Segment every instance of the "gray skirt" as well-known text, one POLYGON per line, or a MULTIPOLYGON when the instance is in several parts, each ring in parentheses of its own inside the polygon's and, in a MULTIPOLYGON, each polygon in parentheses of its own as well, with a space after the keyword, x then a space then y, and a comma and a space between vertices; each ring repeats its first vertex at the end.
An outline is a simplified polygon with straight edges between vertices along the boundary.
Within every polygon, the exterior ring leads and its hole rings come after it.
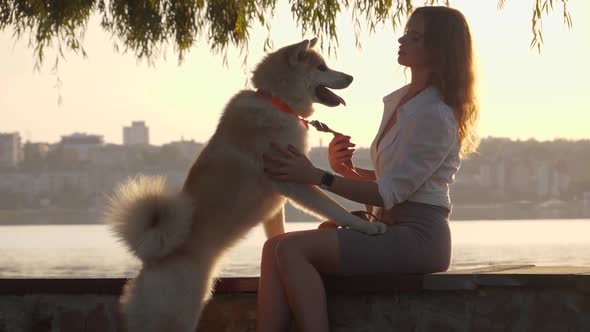
POLYGON ((444 207, 422 203, 406 201, 396 206, 389 211, 393 222, 384 234, 378 235, 368 235, 345 228, 337 229, 340 255, 340 271, 336 274, 343 275, 358 275, 383 273, 406 274, 420 274, 446 271, 450 265, 451 257, 451 236, 448 222, 450 211, 444 207))

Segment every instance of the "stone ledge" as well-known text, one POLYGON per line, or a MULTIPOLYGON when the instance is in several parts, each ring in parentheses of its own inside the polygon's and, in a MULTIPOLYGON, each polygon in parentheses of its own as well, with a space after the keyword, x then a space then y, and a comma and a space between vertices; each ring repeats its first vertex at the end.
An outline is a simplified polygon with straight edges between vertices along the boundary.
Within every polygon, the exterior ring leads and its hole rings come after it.
MULTIPOLYGON (((333 332, 445 331, 462 332, 490 331, 543 332, 565 331, 584 332, 590 331, 590 267, 538 267, 530 265, 490 266, 489 267, 423 275, 405 275, 372 277, 326 278, 330 327, 333 332)), ((50 331, 59 332, 123 332, 118 311, 118 297, 127 279, 123 278, 97 279, 0 279, 0 332, 50 331)), ((257 277, 221 278, 217 284, 215 295, 204 310, 197 332, 254 332, 256 324, 256 305, 257 277)))
POLYGON ((445 272, 425 275, 423 289, 428 290, 473 290, 483 286, 492 287, 520 287, 543 288, 547 289, 556 288, 564 288, 577 290, 586 292, 590 291, 590 267, 560 266, 511 265, 499 265, 488 267, 445 272))
MULTIPOLYGON (((4 279, 0 278, 0 294, 11 295, 46 294, 64 294, 68 295, 81 294, 93 294, 116 295, 121 294, 122 290, 128 279, 124 278, 16 278, 4 279)), ((232 278, 220 278, 216 284, 215 293, 225 294, 230 293, 257 293, 258 277, 234 277, 232 278)))
MULTIPOLYGON (((97 294, 114 295, 121 294, 123 288, 128 279, 124 278, 20 278, 0 279, 0 294, 11 295, 44 294, 97 294)), ((368 293, 396 291, 413 291, 422 289, 423 275, 394 275, 376 278, 371 276, 326 278, 326 289, 331 292, 356 293, 368 293)), ((218 279, 215 286, 215 294, 252 293, 257 293, 258 287, 258 277, 228 277, 218 279)))
MULTIPOLYGON (((567 288, 590 293, 590 267, 517 265, 499 265, 481 268, 459 270, 423 275, 383 275, 377 276, 331 277, 324 278, 327 291, 331 293, 344 293, 348 294, 369 293, 407 292, 425 290, 472 290, 482 287, 504 287, 567 288)), ((120 294, 127 278, 74 278, 70 279, 56 278, 18 278, 16 279, 0 279, 0 294, 22 295, 31 294, 120 294)), ((227 277, 218 279, 215 289, 215 294, 256 293, 258 286, 258 277, 227 277)))

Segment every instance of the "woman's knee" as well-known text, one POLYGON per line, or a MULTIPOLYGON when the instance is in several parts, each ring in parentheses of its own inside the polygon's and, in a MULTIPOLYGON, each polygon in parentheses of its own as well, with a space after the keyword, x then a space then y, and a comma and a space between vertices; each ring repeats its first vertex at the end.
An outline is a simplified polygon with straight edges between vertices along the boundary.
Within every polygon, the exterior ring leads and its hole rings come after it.
POLYGON ((274 258, 277 266, 279 270, 287 274, 289 269, 295 265, 294 263, 298 260, 304 259, 303 255, 299 251, 295 241, 296 237, 285 237, 277 241, 274 248, 274 258))
MULTIPOLYGON (((272 258, 278 269, 286 273, 293 268, 298 269, 302 263, 308 263, 312 265, 320 271, 329 272, 337 268, 338 260, 337 239, 333 236, 329 235, 327 231, 306 231, 285 233, 284 236, 271 238, 265 246, 266 256, 273 255, 272 258)), ((272 257, 266 257, 268 260, 272 257)))
POLYGON ((262 253, 262 260, 263 262, 268 261, 274 261, 276 256, 276 250, 279 243, 286 237, 287 233, 283 233, 266 240, 263 246, 262 253))

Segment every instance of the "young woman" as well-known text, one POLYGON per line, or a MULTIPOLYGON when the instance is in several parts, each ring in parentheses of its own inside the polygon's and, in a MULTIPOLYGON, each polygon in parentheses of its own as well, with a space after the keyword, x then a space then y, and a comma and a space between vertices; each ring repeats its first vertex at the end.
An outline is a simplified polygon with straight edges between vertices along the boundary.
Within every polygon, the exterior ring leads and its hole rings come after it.
POLYGON ((459 11, 446 7, 421 7, 414 11, 399 42, 398 63, 411 69, 411 83, 384 97, 384 112, 381 125, 371 146, 371 158, 375 170, 361 169, 353 165, 351 159, 354 145, 350 141, 350 137, 342 135, 334 137, 329 147, 330 167, 341 176, 335 176, 314 167, 306 157, 291 147, 275 147, 265 155, 265 169, 269 176, 277 180, 319 185, 342 197, 376 207, 378 219, 388 224, 388 230, 383 235, 371 236, 348 229, 321 229, 281 234, 270 239, 265 243, 262 255, 258 299, 258 331, 286 331, 293 316, 300 329, 307 332, 329 330, 325 293, 321 275, 352 275, 388 273, 433 273, 447 270, 451 260, 451 237, 448 221, 451 209, 449 188, 460 165, 460 159, 475 149, 477 144, 473 129, 479 111, 474 91, 474 71, 470 31, 464 16, 459 11))

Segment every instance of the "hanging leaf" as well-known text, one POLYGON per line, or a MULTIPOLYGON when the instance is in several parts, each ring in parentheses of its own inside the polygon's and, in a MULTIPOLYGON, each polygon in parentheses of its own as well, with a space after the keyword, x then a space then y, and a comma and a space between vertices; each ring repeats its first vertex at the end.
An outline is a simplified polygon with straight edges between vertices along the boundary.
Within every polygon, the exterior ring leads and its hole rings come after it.
MULTIPOLYGON (((257 24, 265 27, 270 35, 270 18, 274 17, 277 0, 0 0, 0 30, 12 30, 15 39, 27 38, 36 58, 35 68, 43 62, 46 47, 57 47, 58 54, 63 57, 66 50, 85 56, 83 38, 90 16, 94 15, 100 18, 100 27, 114 36, 114 49, 133 53, 140 60, 151 62, 161 56, 167 45, 172 45, 180 62, 193 46, 201 44, 208 45, 213 52, 226 55, 227 48, 232 45, 240 49, 246 57, 251 28, 257 24)), ((362 46, 359 38, 361 30, 360 18, 364 18, 369 32, 374 32, 381 24, 388 24, 397 29, 412 11, 415 5, 449 5, 449 0, 426 0, 421 2, 409 0, 288 0, 291 12, 303 35, 312 34, 320 38, 322 49, 325 42, 330 53, 338 44, 336 18, 345 9, 351 12, 357 47, 362 46)), ((552 11, 557 0, 535 0, 532 9, 532 37, 531 46, 540 49, 542 42, 542 19, 552 11)), ((564 24, 571 28, 572 23, 570 14, 567 9, 568 0, 559 0, 563 8, 564 24)), ((498 9, 504 8, 507 0, 498 0, 498 9)), ((272 43, 269 36, 263 47, 268 48, 272 43)))

